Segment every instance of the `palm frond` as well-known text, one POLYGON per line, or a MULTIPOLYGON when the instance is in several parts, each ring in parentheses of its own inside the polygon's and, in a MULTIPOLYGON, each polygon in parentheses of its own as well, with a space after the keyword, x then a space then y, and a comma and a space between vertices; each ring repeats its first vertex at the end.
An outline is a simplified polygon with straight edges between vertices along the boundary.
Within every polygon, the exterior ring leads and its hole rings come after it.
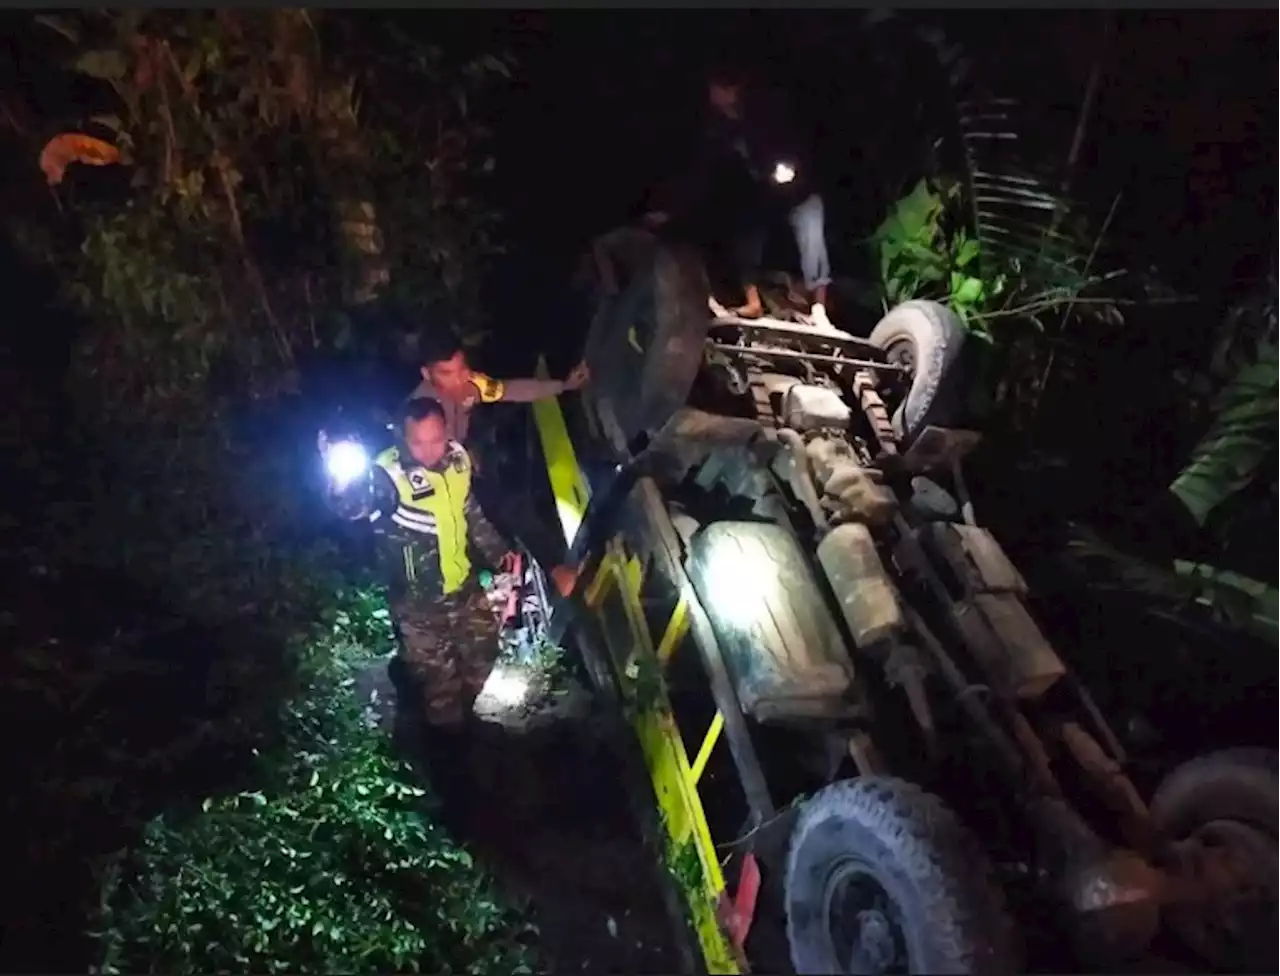
POLYGON ((1051 287, 1073 296, 1087 284, 1088 243, 1061 229, 1078 208, 1046 176, 1029 164, 1024 151, 1022 107, 1019 101, 990 92, 957 46, 946 43, 937 32, 925 31, 921 36, 943 70, 949 93, 973 233, 982 245, 982 257, 988 268, 1015 266, 1033 287, 1051 287))
POLYGON ((1191 460, 1170 486, 1170 492, 1179 499, 1199 525, 1204 525, 1212 511, 1250 482, 1268 459, 1275 456, 1277 441, 1277 418, 1280 411, 1280 366, 1275 342, 1258 347, 1254 361, 1244 364, 1219 396, 1214 424, 1193 451, 1191 460))
POLYGON ((1172 568, 1147 561, 1117 549, 1083 526, 1074 526, 1073 536, 1066 549, 1066 556, 1074 565, 1084 584, 1096 594, 1116 596, 1138 607, 1145 613, 1192 628, 1201 620, 1246 630, 1273 642, 1277 639, 1277 590, 1265 583, 1203 564, 1178 561, 1172 568))
POLYGON ((911 38, 939 80, 937 96, 946 109, 933 114, 932 124, 938 128, 923 137, 942 146, 943 166, 959 176, 970 235, 981 243, 980 264, 984 276, 1012 272, 1032 290, 1066 302, 1098 279, 1089 273, 1097 242, 1077 230, 1080 209, 1065 191, 1069 181, 1050 167, 1031 163, 1023 135, 1026 130, 1021 102, 989 90, 965 50, 934 27, 910 27, 904 19, 881 15, 873 23, 874 30, 894 32, 890 48, 900 57, 905 39, 911 38))

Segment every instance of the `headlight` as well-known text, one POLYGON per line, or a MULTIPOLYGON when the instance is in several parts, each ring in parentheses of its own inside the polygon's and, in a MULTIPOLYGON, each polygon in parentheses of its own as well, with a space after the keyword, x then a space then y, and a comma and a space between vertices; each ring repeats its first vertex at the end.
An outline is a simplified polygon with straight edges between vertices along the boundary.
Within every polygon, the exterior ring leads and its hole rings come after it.
POLYGON ((789 184, 795 179, 796 173, 794 166, 785 162, 777 162, 774 167, 772 177, 775 183, 782 185, 789 184))
POLYGON ((334 443, 330 448, 326 456, 326 466, 327 472, 335 488, 341 490, 364 475, 369 469, 369 457, 364 447, 356 442, 347 440, 334 443))

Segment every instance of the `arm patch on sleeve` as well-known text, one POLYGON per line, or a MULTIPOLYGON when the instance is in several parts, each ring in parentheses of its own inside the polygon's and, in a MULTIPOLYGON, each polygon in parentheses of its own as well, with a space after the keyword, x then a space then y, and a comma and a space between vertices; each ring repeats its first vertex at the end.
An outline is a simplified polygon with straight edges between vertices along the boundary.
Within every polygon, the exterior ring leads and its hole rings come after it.
POLYGON ((472 381, 479 393, 480 403, 492 403, 500 401, 505 393, 505 384, 501 381, 480 373, 472 373, 472 381))

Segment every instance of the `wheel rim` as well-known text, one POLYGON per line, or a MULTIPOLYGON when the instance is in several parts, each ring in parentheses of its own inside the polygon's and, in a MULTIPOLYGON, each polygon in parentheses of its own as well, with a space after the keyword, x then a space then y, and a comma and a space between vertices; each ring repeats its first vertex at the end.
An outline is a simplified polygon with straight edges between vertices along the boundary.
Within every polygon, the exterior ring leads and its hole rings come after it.
POLYGON ((915 344, 908 339, 901 339, 889 344, 885 349, 885 355, 888 362, 902 367, 906 370, 901 387, 901 399, 896 398, 891 414, 894 432, 900 439, 905 433, 905 422, 904 411, 911 387, 915 379, 917 365, 915 344))
POLYGON ((886 359, 892 364, 905 367, 913 377, 916 369, 916 356, 914 343, 907 339, 902 339, 889 344, 885 351, 886 359))
POLYGON ((902 914, 895 900, 870 870, 857 860, 848 859, 837 864, 831 872, 824 889, 823 912, 830 956, 841 972, 852 974, 909 974, 907 943, 902 923, 902 914))
POLYGON ((1254 963, 1265 953, 1274 954, 1276 945, 1274 930, 1277 896, 1276 864, 1277 842, 1274 836, 1241 821, 1219 820, 1203 824, 1178 845, 1191 878, 1203 884, 1206 896, 1196 903, 1170 909, 1169 926, 1184 944, 1214 968, 1241 969, 1254 963))

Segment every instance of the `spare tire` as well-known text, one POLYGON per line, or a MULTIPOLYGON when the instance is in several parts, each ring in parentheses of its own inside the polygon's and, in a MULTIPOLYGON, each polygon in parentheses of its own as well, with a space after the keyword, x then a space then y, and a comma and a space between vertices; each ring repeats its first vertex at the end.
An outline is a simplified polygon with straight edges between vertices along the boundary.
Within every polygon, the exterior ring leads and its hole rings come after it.
POLYGON ((813 796, 802 809, 792 835, 785 879, 787 930, 793 965, 800 974, 863 973, 1011 974, 1019 971, 1012 929, 988 864, 975 840, 942 801, 910 783, 891 778, 867 777, 833 784, 813 796))
POLYGON ((930 424, 945 426, 956 422, 962 399, 953 372, 967 331, 955 314, 943 305, 928 300, 911 300, 892 309, 871 331, 869 341, 883 350, 891 361, 908 367, 911 371, 909 390, 892 416, 893 429, 899 438, 909 441, 930 424))
POLYGON ((1198 757, 1175 769, 1157 790, 1151 804, 1152 820, 1163 840, 1198 849, 1217 861, 1208 897, 1189 904, 1171 904, 1163 915, 1169 931, 1216 972, 1276 973, 1277 945, 1274 929, 1279 898, 1276 871, 1280 777, 1276 752, 1263 749, 1229 749, 1198 757))
POLYGON ((610 415, 624 441, 612 446, 623 452, 639 435, 654 432, 685 404, 701 365, 710 319, 706 273, 700 256, 690 248, 663 246, 655 249, 646 265, 637 268, 624 292, 604 304, 594 318, 586 344, 585 356, 593 381, 583 391, 596 413, 610 415))

